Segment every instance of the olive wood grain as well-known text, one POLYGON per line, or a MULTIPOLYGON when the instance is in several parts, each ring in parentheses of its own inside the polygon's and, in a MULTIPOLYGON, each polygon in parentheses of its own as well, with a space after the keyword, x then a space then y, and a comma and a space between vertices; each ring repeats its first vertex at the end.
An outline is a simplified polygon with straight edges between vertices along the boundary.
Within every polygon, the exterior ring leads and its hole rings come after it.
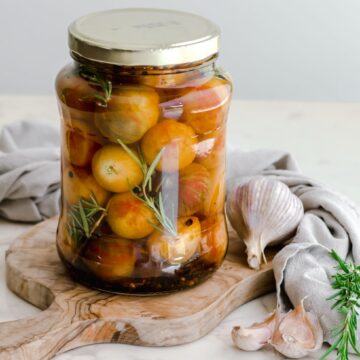
POLYGON ((211 279, 192 289, 168 295, 143 297, 115 295, 88 289, 72 281, 59 259, 56 251, 55 240, 57 218, 53 218, 35 226, 15 240, 8 250, 6 256, 7 285, 17 295, 45 311, 34 317, 0 324, 0 360, 40 360, 51 359, 54 355, 83 345, 108 342, 153 346, 168 346, 186 343, 196 340, 208 333, 228 314, 242 304, 274 289, 274 282, 271 261, 258 271, 250 270, 246 265, 246 260, 241 243, 233 239, 227 256, 222 266, 211 279))

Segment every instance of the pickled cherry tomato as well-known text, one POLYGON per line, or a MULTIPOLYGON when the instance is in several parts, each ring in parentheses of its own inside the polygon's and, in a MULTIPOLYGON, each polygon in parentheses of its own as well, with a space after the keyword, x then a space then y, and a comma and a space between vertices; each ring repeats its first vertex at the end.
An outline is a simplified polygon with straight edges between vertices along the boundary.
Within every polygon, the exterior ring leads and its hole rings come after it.
POLYGON ((69 161, 74 165, 81 166, 86 166, 90 164, 93 156, 100 146, 95 142, 84 137, 80 132, 72 130, 66 130, 66 139, 67 153, 69 161))
POLYGON ((210 172, 210 178, 208 190, 205 195, 203 204, 204 204, 202 209, 200 213, 205 216, 210 216, 224 212, 225 196, 226 187, 225 178, 225 167, 213 169, 210 172))
POLYGON ((62 187, 65 201, 71 205, 77 204, 81 199, 90 199, 93 195, 100 206, 105 205, 110 195, 108 191, 107 191, 99 185, 88 169, 79 167, 72 166, 68 166, 63 170, 62 181, 62 187))
POLYGON ((95 109, 95 103, 92 97, 96 90, 87 80, 81 77, 75 67, 68 65, 58 74, 56 81, 56 88, 58 96, 62 103, 67 106, 61 108, 64 113, 65 117, 73 116, 76 118, 89 118, 89 113, 92 113, 95 109))
POLYGON ((202 235, 201 244, 201 249, 202 259, 210 263, 220 263, 223 259, 226 253, 227 248, 228 244, 228 239, 225 216, 223 214, 219 214, 208 218, 201 222, 202 235))
POLYGON ((142 202, 135 197, 130 191, 126 193, 116 194, 110 200, 106 219, 113 232, 119 236, 131 239, 140 239, 152 233, 155 229, 153 225, 157 225, 158 222, 153 212, 142 202))
POLYGON ((192 163, 196 155, 196 150, 195 146, 196 142, 196 136, 192 128, 184 124, 172 119, 165 119, 150 129, 141 140, 141 149, 145 159, 149 165, 153 162, 161 150, 163 152, 161 158, 156 167, 158 171, 173 172, 182 169, 191 163, 192 163))
POLYGON ((106 145, 96 152, 92 160, 92 168, 93 174, 96 180, 103 188, 112 192, 125 192, 140 184, 143 179, 143 174, 141 169, 137 162, 119 145, 111 144, 106 145))
POLYGON ((100 239, 91 239, 88 243, 84 255, 84 261, 89 268, 93 271, 95 275, 102 279, 111 280, 121 277, 130 276, 133 271, 136 259, 133 243, 129 240, 113 236, 104 237, 100 239))
POLYGON ((226 132, 225 128, 221 128, 217 130, 203 135, 199 135, 197 147, 197 152, 195 161, 203 165, 208 169, 220 168, 225 161, 225 148, 226 132))
POLYGON ((102 134, 111 141, 116 143, 119 139, 126 144, 131 144, 141 139, 148 129, 155 125, 158 120, 160 112, 159 103, 159 97, 156 91, 150 87, 138 85, 136 86, 126 85, 112 91, 111 97, 105 107, 95 114, 95 123, 102 134))
POLYGON ((181 100, 183 107, 183 113, 180 120, 192 127, 197 134, 204 134, 208 132, 214 131, 224 123, 226 117, 231 89, 229 83, 222 79, 214 78, 203 85, 193 90, 184 96, 181 100))
POLYGON ((210 176, 209 172, 202 164, 193 163, 188 166, 179 172, 179 197, 178 195, 179 203, 179 216, 188 216, 194 214, 202 208, 205 197, 209 187, 210 176))

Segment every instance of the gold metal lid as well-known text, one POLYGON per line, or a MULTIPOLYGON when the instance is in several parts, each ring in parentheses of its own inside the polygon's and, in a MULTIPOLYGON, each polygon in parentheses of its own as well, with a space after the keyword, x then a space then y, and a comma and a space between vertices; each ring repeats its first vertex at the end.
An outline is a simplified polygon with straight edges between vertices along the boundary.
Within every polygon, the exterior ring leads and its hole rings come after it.
POLYGON ((110 64, 128 66, 157 66, 176 65, 201 61, 217 53, 218 51, 220 32, 218 27, 210 21, 200 16, 184 12, 169 10, 136 8, 132 9, 116 9, 93 13, 82 17, 73 22, 69 27, 69 47, 74 53, 91 60, 110 64))

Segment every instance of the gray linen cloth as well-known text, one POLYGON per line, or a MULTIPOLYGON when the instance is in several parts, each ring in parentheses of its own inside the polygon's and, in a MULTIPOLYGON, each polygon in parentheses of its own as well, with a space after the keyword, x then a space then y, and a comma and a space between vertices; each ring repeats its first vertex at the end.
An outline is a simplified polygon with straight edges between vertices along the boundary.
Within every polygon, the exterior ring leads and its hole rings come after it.
POLYGON ((0 136, 0 216, 12 220, 28 222, 36 222, 55 215, 59 212, 59 200, 60 192, 59 188, 60 174, 60 168, 59 133, 57 129, 50 126, 28 121, 23 121, 4 126, 0 136))
MULTIPOLYGON (((331 331, 341 321, 341 317, 335 310, 331 310, 332 302, 325 299, 335 293, 331 286, 331 277, 336 271, 336 262, 329 257, 329 250, 333 249, 344 259, 360 264, 360 209, 344 196, 333 191, 323 184, 306 176, 302 175, 295 161, 290 154, 279 151, 255 151, 247 154, 235 149, 231 149, 228 155, 228 188, 234 186, 236 182, 249 176, 261 174, 278 180, 288 185, 292 192, 299 197, 304 206, 305 214, 291 243, 283 248, 276 256, 273 261, 277 292, 278 305, 284 312, 300 303, 302 299, 306 298, 304 304, 307 311, 311 311, 317 315, 323 329, 325 341, 332 343, 331 331)), ((360 336, 360 328, 357 335, 360 336)))
MULTIPOLYGON (((331 302, 325 300, 333 291, 330 284, 332 275, 335 271, 335 263, 328 255, 329 249, 335 249, 341 257, 360 263, 360 211, 354 204, 343 196, 331 190, 319 182, 302 175, 295 161, 290 154, 280 151, 262 150, 246 153, 236 149, 228 149, 228 189, 232 187, 235 182, 243 180, 247 177, 260 174, 278 179, 288 185, 292 192, 300 198, 305 208, 305 215, 291 243, 283 248, 277 255, 273 262, 277 288, 278 304, 284 311, 296 305, 306 296, 305 307, 317 315, 323 328, 326 341, 331 342, 330 332, 341 319, 337 312, 331 310, 331 302)), ((0 137, 0 149, 3 153, 0 157, 0 215, 9 219, 25 221, 38 221, 57 214, 59 210, 59 187, 60 175, 59 152, 59 137, 58 130, 45 125, 27 122, 20 122, 5 127, 0 137)))

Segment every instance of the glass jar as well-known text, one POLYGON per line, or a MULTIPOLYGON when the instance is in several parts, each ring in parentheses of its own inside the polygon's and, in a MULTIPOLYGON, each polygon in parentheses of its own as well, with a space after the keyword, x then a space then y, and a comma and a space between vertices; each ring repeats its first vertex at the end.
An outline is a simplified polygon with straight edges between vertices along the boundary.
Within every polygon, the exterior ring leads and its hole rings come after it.
POLYGON ((77 20, 69 28, 69 44, 73 62, 62 69, 56 80, 56 89, 61 116, 62 152, 62 207, 57 233, 57 246, 61 259, 76 280, 91 287, 116 293, 149 294, 169 292, 191 287, 208 278, 221 265, 226 253, 228 241, 224 209, 225 187, 225 128, 231 93, 231 83, 228 77, 215 66, 218 48, 219 32, 217 27, 208 20, 191 14, 167 10, 127 9, 94 13, 77 20))

